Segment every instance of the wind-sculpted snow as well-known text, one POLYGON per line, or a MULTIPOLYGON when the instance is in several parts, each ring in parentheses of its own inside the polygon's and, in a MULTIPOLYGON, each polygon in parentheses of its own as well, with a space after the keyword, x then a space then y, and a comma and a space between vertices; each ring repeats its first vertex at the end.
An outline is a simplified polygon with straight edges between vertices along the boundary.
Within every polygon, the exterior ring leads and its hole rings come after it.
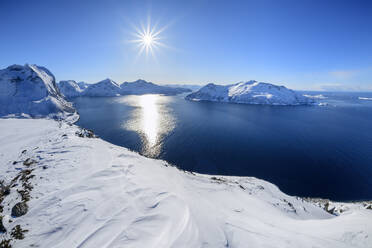
POLYGON ((231 85, 221 86, 222 85, 209 84, 197 91, 186 96, 186 99, 196 101, 201 100, 223 102, 241 103, 250 104, 282 105, 302 105, 311 104, 315 101, 283 86, 277 86, 272 84, 253 81, 249 81, 247 82, 243 82, 231 85))
POLYGON ((136 80, 138 81, 130 82, 125 82, 120 85, 121 89, 121 91, 120 91, 122 95, 132 94, 136 95, 149 94, 157 94, 174 95, 183 93, 192 91, 189 89, 178 87, 161 86, 150 82, 146 82, 145 80, 136 80))
POLYGON ((48 70, 46 68, 34 65, 27 65, 23 66, 19 65, 12 65, 0 71, 0 116, 23 116, 40 117, 49 116, 61 118, 76 118, 75 109, 73 108, 71 103, 67 102, 61 94, 57 86, 53 74, 48 70))
POLYGON ((217 247, 277 247, 296 248, 300 247, 345 248, 355 247, 372 248, 372 203, 354 204, 329 203, 328 201, 305 199, 289 196, 283 193, 274 185, 256 178, 200 175, 181 171, 163 161, 146 158, 124 148, 113 145, 97 138, 82 138, 78 127, 50 120, 0 119, 0 178, 4 185, 14 185, 2 200, 3 210, 0 214, 4 227, 8 231, 0 234, 0 239, 11 239, 13 247, 160 247, 217 247), (27 171, 29 188, 28 212, 24 215, 16 218, 11 216, 11 208, 20 201, 23 185, 17 182, 17 175, 23 171, 27 171), (22 240, 13 239, 9 231, 18 225, 23 229, 27 229, 22 240))

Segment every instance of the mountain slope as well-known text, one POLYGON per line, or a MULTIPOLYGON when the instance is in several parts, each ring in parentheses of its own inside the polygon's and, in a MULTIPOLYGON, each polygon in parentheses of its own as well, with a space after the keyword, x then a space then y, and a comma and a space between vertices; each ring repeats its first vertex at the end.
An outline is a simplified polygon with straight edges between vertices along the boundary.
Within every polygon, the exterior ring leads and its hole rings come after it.
MULTIPOLYGON (((13 247, 196 247, 278 247, 295 248, 326 247, 348 248, 353 247, 372 248, 372 211, 362 204, 346 204, 339 216, 332 215, 310 201, 284 194, 275 186, 269 183, 255 178, 200 175, 181 171, 163 161, 145 158, 138 154, 96 138, 81 138, 83 132, 77 127, 49 120, 28 120, 0 119, 0 164, 0 180, 4 180, 4 185, 12 184, 10 191, 0 204, 4 207, 1 214, 4 227, 8 231, 0 234, 0 239, 12 239, 13 247), (27 213, 20 217, 11 217, 11 209, 16 203, 21 201, 24 185, 17 180, 24 180, 16 175, 28 170, 27 185, 32 186, 27 203, 29 208, 27 213), (10 230, 18 225, 27 231, 23 240, 13 239, 10 230)), ((336 206, 342 203, 331 203, 336 206)))
POLYGON ((110 79, 106 79, 97 83, 89 85, 83 92, 82 95, 85 96, 95 97, 106 96, 118 96, 120 93, 120 87, 117 83, 110 79))
POLYGON ((83 89, 73 80, 68 80, 66 81, 60 81, 58 84, 58 88, 59 88, 61 93, 66 97, 69 98, 81 96, 83 89))
POLYGON ((186 96, 186 100, 200 100, 225 102, 252 104, 281 105, 296 105, 311 104, 315 101, 283 86, 277 86, 272 84, 253 81, 243 82, 231 85, 224 86, 212 84, 209 84, 203 87, 199 90, 186 96))
POLYGON ((71 103, 67 102, 61 94, 55 82, 55 78, 51 72, 45 68, 35 65, 30 65, 26 64, 25 66, 17 65, 10 66, 0 71, 0 116, 14 115, 18 116, 25 115, 35 117, 53 116, 54 117, 73 117, 76 112, 71 103))
POLYGON ((156 84, 139 79, 139 80, 132 82, 125 82, 120 85, 121 91, 120 91, 122 95, 132 94, 136 95, 147 94, 157 94, 174 95, 186 92, 190 92, 191 90, 184 88, 176 87, 172 87, 156 85, 156 84))

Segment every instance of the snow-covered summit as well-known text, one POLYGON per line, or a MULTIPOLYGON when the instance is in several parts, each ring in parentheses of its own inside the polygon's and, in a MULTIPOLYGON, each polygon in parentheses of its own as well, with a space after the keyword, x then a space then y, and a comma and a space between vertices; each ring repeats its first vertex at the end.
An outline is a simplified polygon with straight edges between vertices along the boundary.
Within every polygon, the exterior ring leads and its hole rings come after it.
POLYGON ((61 117, 73 116, 76 112, 71 103, 67 102, 61 94, 57 86, 54 75, 47 69, 43 67, 35 65, 30 65, 26 64, 25 66, 17 65, 10 66, 0 71, 0 116, 10 116, 8 115, 21 116, 42 117, 46 116, 61 117))
POLYGON ((240 82, 235 84, 223 86, 221 85, 216 85, 212 83, 208 84, 197 91, 186 96, 186 99, 191 100, 203 100, 210 101, 227 102, 251 104, 283 105, 300 105, 311 104, 315 101, 283 86, 279 86, 272 84, 252 80, 247 82, 240 82))
POLYGON ((158 94, 173 95, 182 93, 186 92, 190 92, 190 90, 185 88, 163 86, 155 84, 154 83, 145 81, 145 80, 140 79, 133 82, 125 82, 120 85, 121 89, 121 93, 122 95, 131 94, 141 95, 142 94, 158 94))
POLYGON ((85 96, 89 96, 93 97, 100 96, 116 96, 120 95, 120 86, 114 81, 108 78, 106 79, 101 81, 97 83, 89 85, 83 92, 82 95, 85 96))
POLYGON ((83 89, 73 80, 67 80, 65 81, 60 81, 58 84, 58 86, 61 92, 65 97, 69 98, 73 97, 77 97, 81 95, 83 91, 83 89))
POLYGON ((82 81, 77 83, 81 90, 86 90, 84 89, 88 88, 89 85, 91 85, 83 81, 82 81))

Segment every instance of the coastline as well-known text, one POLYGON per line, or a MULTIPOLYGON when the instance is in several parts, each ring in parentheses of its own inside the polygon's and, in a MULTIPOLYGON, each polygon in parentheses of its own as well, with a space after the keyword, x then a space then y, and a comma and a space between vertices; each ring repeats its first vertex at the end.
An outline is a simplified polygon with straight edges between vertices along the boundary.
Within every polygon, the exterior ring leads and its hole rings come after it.
POLYGON ((204 245, 208 247, 239 246, 249 243, 254 247, 270 246, 291 247, 311 247, 315 245, 323 247, 371 247, 372 231, 372 211, 362 204, 341 203, 348 208, 337 216, 325 211, 314 202, 284 194, 273 184, 256 178, 207 175, 181 171, 164 161, 147 158, 125 148, 116 146, 93 136, 75 125, 43 119, 0 119, 2 145, 0 159, 3 165, 1 169, 2 180, 8 184, 22 171, 31 170, 27 182, 33 189, 29 192, 28 209, 26 214, 19 217, 12 217, 11 212, 13 206, 22 200, 22 184, 17 181, 3 201, 2 221, 8 232, 1 234, 3 239, 10 239, 15 248, 35 244, 41 247, 88 247, 124 245, 128 247, 147 247, 151 246, 172 247, 198 247, 204 245), (24 232, 24 239, 15 239, 9 232, 18 224, 24 232), (33 161, 29 166, 24 165, 26 160, 33 161))

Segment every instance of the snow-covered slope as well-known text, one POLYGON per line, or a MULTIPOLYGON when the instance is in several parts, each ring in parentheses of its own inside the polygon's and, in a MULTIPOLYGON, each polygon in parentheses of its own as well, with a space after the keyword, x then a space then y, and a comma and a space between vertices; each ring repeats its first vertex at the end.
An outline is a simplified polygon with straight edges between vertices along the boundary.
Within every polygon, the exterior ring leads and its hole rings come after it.
POLYGON ((83 96, 99 97, 102 96, 116 96, 120 95, 120 87, 117 83, 110 79, 106 79, 97 83, 89 85, 83 92, 83 96))
POLYGON ((55 78, 51 72, 45 68, 35 65, 30 65, 26 64, 25 66, 17 65, 12 65, 0 71, 0 116, 7 116, 11 115, 20 116, 45 117, 43 116, 63 117, 63 118, 76 116, 75 114, 75 110, 69 102, 67 102, 61 94, 55 82, 55 78))
POLYGON ((236 84, 224 86, 212 84, 209 84, 203 87, 199 90, 186 96, 186 99, 191 100, 203 100, 210 101, 227 102, 251 104, 287 105, 296 105, 311 104, 315 101, 283 86, 277 86, 272 84, 254 81, 253 81, 241 82, 236 84))
POLYGON ((69 98, 81 96, 81 95, 83 91, 77 83, 73 80, 68 80, 66 81, 60 81, 58 84, 60 91, 65 97, 69 98))
POLYGON ((157 94, 174 95, 186 92, 190 92, 191 90, 185 88, 175 87, 162 86, 149 82, 147 82, 144 80, 139 79, 139 80, 132 82, 125 82, 120 85, 121 89, 121 93, 122 95, 131 94, 137 95, 146 94, 157 94))
POLYGON ((184 172, 170 166, 164 161, 149 159, 121 147, 116 146, 97 138, 81 138, 83 133, 75 126, 70 126, 64 123, 48 120, 0 119, 0 178, 3 182, 2 210, 0 214, 6 233, 0 233, 0 239, 10 239, 14 247, 186 247, 287 247, 327 247, 348 248, 353 247, 372 248, 372 212, 369 205, 353 204, 338 216, 331 215, 311 201, 285 195, 276 186, 264 181, 248 177, 228 177, 203 175, 184 172), (28 210, 25 215, 18 217, 11 217, 11 209, 21 201, 27 202, 28 210), (17 240, 20 234, 24 234, 24 239, 17 240))
POLYGON ((91 85, 85 82, 82 81, 77 83, 79 87, 81 90, 86 90, 84 89, 88 88, 89 85, 91 85))

